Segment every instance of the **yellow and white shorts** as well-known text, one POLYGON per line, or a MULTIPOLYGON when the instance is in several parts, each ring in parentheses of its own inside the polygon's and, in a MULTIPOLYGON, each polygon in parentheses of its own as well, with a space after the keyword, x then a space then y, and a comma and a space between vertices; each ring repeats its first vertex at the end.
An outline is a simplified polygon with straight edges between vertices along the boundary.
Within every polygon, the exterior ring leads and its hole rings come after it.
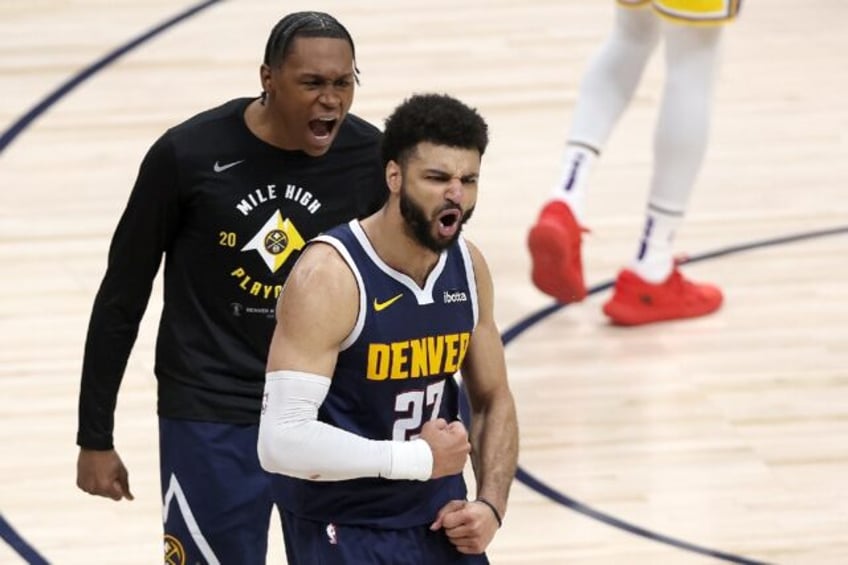
POLYGON ((651 5, 660 16, 680 23, 701 24, 712 24, 725 22, 733 20, 738 14, 742 0, 617 0, 618 4, 627 7, 639 7, 651 5))

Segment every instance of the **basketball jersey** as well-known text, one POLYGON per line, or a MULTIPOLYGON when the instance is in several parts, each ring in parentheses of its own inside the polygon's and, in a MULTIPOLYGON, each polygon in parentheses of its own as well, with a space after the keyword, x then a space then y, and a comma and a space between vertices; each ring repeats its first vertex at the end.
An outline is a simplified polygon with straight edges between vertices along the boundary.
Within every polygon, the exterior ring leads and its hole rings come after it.
MULTIPOLYGON (((459 391, 455 376, 462 364, 478 315, 476 283, 468 249, 462 237, 442 253, 422 288, 406 275, 391 268, 379 258, 358 222, 354 220, 314 239, 332 245, 344 259, 355 276, 359 290, 359 311, 354 329, 342 344, 328 394, 319 410, 318 420, 370 439, 404 441, 416 438, 425 421, 442 417, 449 422, 459 419, 459 391)), ((286 510, 302 518, 331 523, 357 525, 379 528, 403 528, 430 523, 444 504, 453 499, 465 499, 467 493, 462 474, 427 481, 397 480, 366 478, 329 482, 310 481, 281 476, 282 500, 286 510)))

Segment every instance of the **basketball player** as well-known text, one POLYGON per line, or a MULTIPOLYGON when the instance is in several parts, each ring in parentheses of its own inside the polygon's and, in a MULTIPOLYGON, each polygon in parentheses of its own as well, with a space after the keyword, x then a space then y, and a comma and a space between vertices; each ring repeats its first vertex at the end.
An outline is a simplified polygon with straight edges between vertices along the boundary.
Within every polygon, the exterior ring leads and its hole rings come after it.
POLYGON ((448 95, 415 95, 400 105, 386 121, 382 152, 390 198, 380 212, 329 231, 309 244, 289 277, 280 300, 268 364, 258 450, 263 468, 286 475, 283 500, 287 555, 290 564, 334 563, 475 564, 488 562, 484 552, 505 515, 509 488, 516 469, 518 444, 515 406, 507 381, 502 343, 493 316, 493 287, 487 265, 479 251, 459 235, 476 202, 481 158, 488 142, 487 125, 476 111, 448 95), (459 391, 453 375, 460 370, 469 395, 472 416, 470 434, 459 419, 459 391), (469 450, 476 479, 476 500, 468 502, 462 472, 469 450))
POLYGON ((271 31, 260 71, 262 93, 260 97, 234 99, 169 129, 149 149, 112 241, 107 269, 93 307, 85 350, 79 408, 77 485, 86 492, 118 500, 132 499, 128 474, 113 444, 114 412, 119 387, 163 254, 165 258, 164 299, 156 350, 160 452, 166 562, 259 564, 265 562, 274 476, 261 470, 256 452, 262 391, 277 296, 305 241, 332 226, 379 209, 387 195, 379 153, 379 129, 349 113, 358 76, 353 40, 344 26, 332 16, 318 12, 298 12, 283 17, 271 31))
POLYGON ((647 62, 661 38, 665 41, 666 75, 657 124, 655 128, 653 169, 644 227, 634 258, 618 275, 612 297, 602 308, 614 324, 633 325, 706 315, 720 308, 723 293, 713 285, 693 282, 684 277, 675 264, 672 252, 673 237, 681 224, 706 148, 711 110, 711 100, 717 69, 723 24, 737 17, 740 0, 617 0, 614 30, 590 63, 582 83, 563 160, 560 180, 529 233, 528 244, 532 259, 532 279, 537 288, 562 302, 578 302, 586 296, 581 254, 582 235, 586 221, 584 207, 589 175, 609 136, 633 96, 647 62))

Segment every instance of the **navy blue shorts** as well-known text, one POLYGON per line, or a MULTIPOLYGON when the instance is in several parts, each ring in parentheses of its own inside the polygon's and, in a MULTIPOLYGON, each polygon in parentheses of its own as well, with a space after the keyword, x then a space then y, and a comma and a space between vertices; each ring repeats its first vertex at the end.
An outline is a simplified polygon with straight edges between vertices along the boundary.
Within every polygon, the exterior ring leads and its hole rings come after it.
POLYGON ((397 530, 330 524, 301 519, 283 510, 281 513, 286 542, 286 552, 289 565, 485 565, 490 563, 485 555, 467 555, 459 553, 450 542, 443 531, 430 531, 428 525, 397 530))
POLYGON ((260 467, 257 454, 258 425, 237 425, 177 420, 159 417, 160 462, 166 565, 224 564, 265 565, 270 517, 274 502, 271 484, 272 476, 260 467))

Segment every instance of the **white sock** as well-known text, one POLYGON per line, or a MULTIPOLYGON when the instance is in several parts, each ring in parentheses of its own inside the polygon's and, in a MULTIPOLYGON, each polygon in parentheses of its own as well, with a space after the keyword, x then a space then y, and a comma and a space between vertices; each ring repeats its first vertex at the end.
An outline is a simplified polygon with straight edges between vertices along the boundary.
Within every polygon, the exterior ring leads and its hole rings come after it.
POLYGON ((654 138, 653 171, 645 226, 636 256, 630 267, 647 282, 658 283, 666 279, 674 268, 672 243, 676 231, 682 222, 695 181, 706 151, 711 113, 711 101, 718 61, 721 27, 696 27, 664 22, 663 28, 666 44, 666 78, 654 138))
POLYGON ((676 231, 683 220, 683 215, 650 207, 646 215, 646 219, 636 256, 631 263, 630 268, 643 279, 650 283, 657 284, 666 280, 674 269, 673 242, 676 231))
POLYGON ((583 215, 587 180, 592 165, 624 111, 628 106, 637 87, 645 66, 658 42, 660 33, 659 19, 650 8, 637 9, 617 7, 614 27, 609 37, 591 60, 583 77, 573 118, 568 144, 563 154, 562 169, 559 180, 553 191, 552 197, 566 202, 579 221, 583 215))
POLYGON ((630 267, 647 282, 658 283, 666 279, 674 267, 672 243, 676 231, 682 222, 692 190, 706 151, 711 113, 711 100, 718 61, 721 27, 695 27, 663 22, 666 45, 666 78, 654 138, 653 171, 645 226, 636 256, 630 267))
POLYGON ((554 189, 552 197, 556 200, 562 200, 567 204, 579 223, 583 223, 587 183, 592 167, 598 155, 596 151, 583 145, 573 144, 568 144, 564 153, 560 180, 554 189))

